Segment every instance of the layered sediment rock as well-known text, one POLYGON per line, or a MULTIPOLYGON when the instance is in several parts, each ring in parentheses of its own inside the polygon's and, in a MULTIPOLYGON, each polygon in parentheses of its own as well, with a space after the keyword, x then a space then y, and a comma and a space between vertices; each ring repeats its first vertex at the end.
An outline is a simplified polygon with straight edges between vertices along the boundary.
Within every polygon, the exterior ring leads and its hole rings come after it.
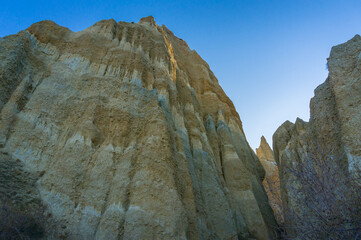
POLYGON ((244 239, 249 237, 267 239, 273 236, 274 218, 262 185, 264 170, 258 159, 247 143, 240 119, 232 103, 223 91, 206 62, 182 40, 178 38, 164 26, 158 26, 152 17, 147 17, 136 23, 116 22, 112 20, 103 20, 80 32, 73 32, 50 21, 42 21, 17 34, 0 39, 0 109, 0 146, 13 159, 19 159, 24 165, 25 170, 38 176, 37 187, 41 199, 60 227, 58 237, 74 239, 244 239))
MULTIPOLYGON (((289 172, 299 173, 306 168, 299 169, 294 169, 298 162, 305 166, 304 159, 313 165, 311 169, 319 166, 326 167, 329 173, 336 174, 328 177, 333 178, 342 178, 334 188, 347 189, 346 184, 343 188, 340 182, 347 182, 348 176, 352 176, 355 170, 361 166, 361 78, 361 37, 357 35, 345 43, 332 48, 328 62, 329 75, 325 82, 316 88, 315 95, 311 100, 310 107, 310 121, 307 123, 298 118, 294 124, 288 121, 281 125, 277 130, 273 136, 273 145, 274 155, 279 167, 282 197, 284 203, 286 207, 295 211, 300 208, 303 212, 306 207, 296 203, 305 196, 297 195, 295 190, 302 188, 294 175, 289 172)), ((293 223, 294 219, 284 219, 287 222, 297 226, 297 223, 293 223)), ((308 174, 306 169, 306 172, 301 174, 308 174)))
POLYGON ((278 168, 276 161, 274 159, 273 152, 266 140, 262 135, 260 145, 256 150, 256 154, 265 170, 266 174, 264 179, 262 183, 265 189, 269 199, 269 203, 273 210, 275 214, 276 219, 279 224, 283 224, 283 220, 282 203, 280 189, 280 182, 278 168))

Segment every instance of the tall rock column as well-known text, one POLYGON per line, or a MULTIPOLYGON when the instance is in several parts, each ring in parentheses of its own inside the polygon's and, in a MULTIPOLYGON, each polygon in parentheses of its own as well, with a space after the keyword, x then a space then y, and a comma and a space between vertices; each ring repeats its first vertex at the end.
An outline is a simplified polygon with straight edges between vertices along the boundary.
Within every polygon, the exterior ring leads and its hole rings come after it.
POLYGON ((357 199, 361 197, 358 192, 361 191, 359 184, 353 185, 355 176, 359 178, 361 163, 361 76, 361 37, 357 35, 349 41, 332 48, 327 62, 329 74, 325 82, 315 89, 315 96, 311 99, 310 108, 310 119, 308 123, 298 118, 294 124, 288 121, 281 125, 273 135, 273 147, 275 159, 279 167, 281 184, 281 191, 284 208, 294 212, 285 218, 285 222, 295 229, 307 228, 304 224, 310 225, 317 229, 326 229, 325 232, 333 231, 338 228, 349 228, 343 223, 351 221, 353 225, 356 217, 361 215, 360 205, 357 199), (327 229, 327 226, 338 226, 331 229, 327 229), (300 216, 299 220, 292 216, 300 216), (334 222, 339 219, 342 223, 334 222))
POLYGON ((269 203, 273 210, 274 211, 277 222, 282 225, 284 223, 283 216, 282 202, 280 188, 279 170, 276 162, 274 159, 273 152, 266 140, 262 135, 260 145, 256 150, 256 154, 265 170, 266 174, 264 179, 262 183, 265 189, 269 199, 269 203))

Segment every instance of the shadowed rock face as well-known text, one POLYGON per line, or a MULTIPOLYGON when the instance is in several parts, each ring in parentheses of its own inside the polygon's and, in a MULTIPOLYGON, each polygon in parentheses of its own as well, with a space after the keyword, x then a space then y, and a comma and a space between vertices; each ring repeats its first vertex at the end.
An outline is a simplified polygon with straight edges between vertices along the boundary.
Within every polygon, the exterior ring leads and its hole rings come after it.
MULTIPOLYGON (((361 37, 357 35, 347 42, 339 45, 332 48, 328 62, 329 75, 325 82, 315 89, 315 96, 311 99, 310 106, 310 119, 309 123, 301 123, 302 121, 298 119, 294 125, 289 122, 284 123, 275 133, 273 137, 275 156, 276 161, 281 161, 283 152, 287 147, 288 141, 294 136, 290 130, 294 130, 300 133, 301 129, 306 130, 305 135, 302 140, 308 142, 308 148, 321 148, 325 152, 331 152, 342 159, 337 164, 345 170, 352 172, 354 165, 360 166, 361 160, 361 130, 361 77, 361 37)), ((317 151, 320 149, 312 149, 309 151, 317 151)))
POLYGON ((226 96, 206 62, 182 40, 178 38, 164 26, 158 26, 152 17, 147 17, 136 23, 116 22, 112 20, 103 20, 80 32, 73 32, 50 21, 44 21, 34 24, 25 31, 0 39, 0 106, 1 110, 0 135, 0 145, 12 158, 21 160, 27 172, 41 172, 37 186, 42 200, 52 214, 54 219, 63 223, 58 235, 78 239, 241 239, 249 237, 264 239, 272 237, 275 221, 262 184, 264 170, 258 159, 247 143, 240 119, 230 99, 226 96))
MULTIPOLYGON (((315 95, 311 100, 310 107, 310 119, 309 123, 305 122, 300 119, 296 120, 295 124, 288 121, 281 125, 277 130, 273 136, 273 147, 275 159, 278 164, 280 174, 282 198, 286 208, 297 208, 294 204, 294 199, 300 196, 293 196, 289 193, 289 189, 297 187, 293 182, 295 178, 289 174, 289 170, 298 162, 302 161, 310 155, 321 159, 321 155, 326 156, 329 161, 327 165, 330 169, 335 169, 338 174, 345 176, 352 175, 356 166, 361 167, 361 76, 361 37, 357 35, 345 43, 332 48, 328 62, 329 75, 325 82, 316 88, 315 95)), ((285 219, 286 222, 292 223, 292 219, 285 219)), ((298 206, 298 208, 303 208, 306 206, 298 206)))

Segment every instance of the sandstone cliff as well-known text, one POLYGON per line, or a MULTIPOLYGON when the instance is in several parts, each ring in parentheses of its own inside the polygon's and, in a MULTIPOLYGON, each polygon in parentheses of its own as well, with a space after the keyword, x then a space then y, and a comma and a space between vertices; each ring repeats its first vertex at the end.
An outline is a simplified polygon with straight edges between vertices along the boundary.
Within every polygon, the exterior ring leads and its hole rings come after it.
MULTIPOLYGON (((274 155, 279 167, 283 203, 288 210, 296 213, 290 216, 301 214, 305 218, 316 215, 315 211, 306 205, 306 201, 313 198, 312 193, 318 197, 314 202, 327 205, 331 203, 335 205, 332 213, 326 213, 326 223, 330 225, 329 218, 337 219, 350 218, 351 214, 358 213, 360 206, 359 202, 352 206, 348 206, 342 209, 343 205, 349 201, 353 201, 351 194, 360 188, 350 187, 350 180, 361 165, 361 77, 361 37, 357 35, 347 42, 332 48, 328 62, 329 75, 325 82, 316 88, 315 95, 311 100, 310 107, 310 119, 308 123, 298 118, 294 124, 288 121, 278 128, 273 137, 273 145, 274 155), (332 194, 331 199, 322 199, 322 191, 329 191, 325 196, 332 194), (305 186, 305 182, 311 183, 312 180, 316 183, 305 186), (333 216, 339 211, 343 216, 333 216), (322 176, 325 180, 317 182, 322 176), (306 186, 313 188, 305 191, 306 186), (321 185, 322 189, 317 190, 321 185)), ((296 226, 306 222, 292 217, 288 219, 284 220, 291 225, 296 226)), ((318 222, 313 226, 321 227, 318 222)))
POLYGON ((266 174, 264 179, 262 183, 265 189, 269 199, 269 203, 273 210, 275 214, 276 219, 279 224, 282 224, 283 222, 282 203, 280 189, 280 182, 278 168, 276 161, 274 159, 273 152, 266 140, 264 136, 262 136, 259 148, 256 149, 256 154, 265 170, 266 174))
POLYGON ((26 171, 40 177, 35 184, 41 200, 60 227, 55 237, 73 239, 243 239, 251 238, 267 239, 273 236, 274 218, 262 185, 264 170, 258 159, 247 143, 238 114, 205 61, 182 40, 178 38, 164 26, 158 26, 152 17, 146 17, 136 23, 116 22, 112 20, 103 20, 80 32, 73 32, 50 21, 42 21, 17 34, 0 39, 0 147, 13 161, 20 160, 26 171))

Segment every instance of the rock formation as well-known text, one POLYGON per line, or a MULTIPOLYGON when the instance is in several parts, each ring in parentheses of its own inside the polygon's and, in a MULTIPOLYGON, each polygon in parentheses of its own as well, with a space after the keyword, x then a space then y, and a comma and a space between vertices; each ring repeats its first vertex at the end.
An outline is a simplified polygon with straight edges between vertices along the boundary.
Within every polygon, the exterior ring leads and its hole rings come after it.
POLYGON ((256 154, 265 170, 266 175, 262 183, 265 189, 269 199, 269 203, 273 210, 275 214, 276 219, 279 224, 282 224, 283 222, 282 203, 280 189, 280 183, 277 163, 275 162, 272 149, 271 149, 264 136, 262 136, 259 148, 256 149, 256 154))
MULTIPOLYGON (((298 193, 295 197, 295 192, 299 192, 305 187, 297 183, 299 179, 292 172, 298 174, 303 169, 302 176, 314 174, 308 169, 321 169, 317 173, 326 169, 328 173, 328 179, 333 180, 329 183, 331 189, 337 189, 337 196, 342 196, 341 192, 347 190, 352 191, 346 182, 361 165, 361 76, 361 37, 357 35, 345 43, 332 48, 328 62, 329 75, 325 82, 316 88, 315 95, 311 100, 310 107, 310 119, 308 123, 298 118, 294 124, 288 121, 281 125, 273 136, 273 145, 274 155, 279 167, 283 203, 285 207, 294 211, 304 211, 308 208, 299 201, 310 197, 298 193)), ((296 219, 284 219, 289 223, 296 226, 296 219)), ((341 206, 347 199, 342 199, 335 207, 341 206)), ((304 212, 304 217, 309 217, 304 212)), ((341 209, 333 209, 336 212, 341 209)), ((351 212, 357 210, 353 208, 351 212)))
POLYGON ((26 30, 0 39, 0 148, 14 161, 20 161, 26 171, 38 177, 36 188, 42 201, 59 227, 57 238, 80 239, 243 239, 251 238, 270 239, 274 233, 275 220, 262 184, 265 173, 258 159, 247 143, 239 116, 207 64, 196 52, 164 26, 158 26, 152 17, 146 17, 136 23, 116 22, 112 20, 103 20, 80 32, 73 32, 50 21, 44 21, 34 24, 26 30))

